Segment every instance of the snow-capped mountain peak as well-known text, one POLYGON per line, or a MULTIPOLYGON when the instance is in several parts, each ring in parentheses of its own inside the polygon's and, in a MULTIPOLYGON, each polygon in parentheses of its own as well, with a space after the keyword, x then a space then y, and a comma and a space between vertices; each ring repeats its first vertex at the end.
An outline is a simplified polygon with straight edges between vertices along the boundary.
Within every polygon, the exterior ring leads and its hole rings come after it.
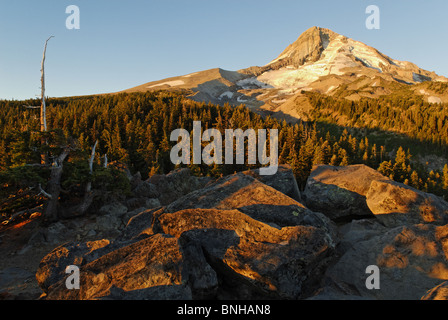
MULTIPOLYGON (((255 66, 236 71, 229 71, 217 68, 148 83, 125 91, 127 92, 153 90, 182 90, 190 93, 189 97, 194 100, 220 104, 229 103, 235 105, 244 103, 255 111, 282 114, 296 118, 305 118, 297 113, 297 104, 306 105, 306 101, 302 99, 301 92, 310 90, 329 95, 341 94, 347 99, 355 100, 365 97, 374 98, 390 93, 398 86, 414 85, 426 81, 439 81, 448 82, 446 78, 420 68, 413 63, 395 60, 383 54, 375 48, 327 29, 318 27, 312 27, 303 33, 276 58, 263 66, 255 66)), ((448 100, 425 91, 423 95, 428 102, 448 100)), ((415 92, 420 95, 421 91, 416 87, 415 92)))

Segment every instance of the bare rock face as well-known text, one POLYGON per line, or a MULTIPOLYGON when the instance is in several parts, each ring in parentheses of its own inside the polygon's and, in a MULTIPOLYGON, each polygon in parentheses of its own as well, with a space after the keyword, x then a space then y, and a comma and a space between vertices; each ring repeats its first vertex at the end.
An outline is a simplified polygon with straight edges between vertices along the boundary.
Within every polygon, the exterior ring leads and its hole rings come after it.
POLYGON ((359 237, 351 242, 351 247, 338 259, 337 263, 328 269, 326 274, 327 278, 326 282, 343 294, 373 299, 388 300, 398 299, 411 300, 417 300, 448 277, 448 262, 446 258, 448 254, 448 226, 437 226, 430 224, 420 224, 409 226, 403 226, 390 229, 370 228, 372 232, 365 238, 359 237), (366 273, 366 268, 371 265, 376 265, 379 269, 380 289, 366 289, 366 279, 370 275, 366 273))
POLYGON ((448 300, 448 281, 444 281, 444 282, 434 288, 430 290, 423 296, 421 300, 448 300))
POLYGON ((143 182, 138 183, 133 192, 136 197, 151 198, 156 198, 160 196, 159 192, 154 184, 152 184, 146 181, 141 181, 143 182))
POLYGON ((260 175, 259 169, 251 170, 244 171, 243 173, 251 176, 265 184, 279 191, 297 201, 300 202, 302 201, 300 191, 296 180, 293 172, 290 165, 279 165, 277 172, 273 175, 260 175))
POLYGON ((70 265, 80 265, 88 261, 94 261, 98 256, 98 250, 102 249, 110 244, 109 240, 100 240, 96 241, 92 241, 84 243, 72 243, 60 246, 56 248, 42 259, 36 274, 36 278, 40 287, 45 292, 47 292, 50 286, 58 282, 66 276, 65 271, 66 267, 70 265))
POLYGON ((320 165, 314 166, 308 179, 304 193, 305 203, 310 210, 321 212, 330 218, 335 220, 354 217, 353 216, 363 217, 372 216, 372 213, 366 203, 366 196, 373 180, 386 180, 388 179, 375 170, 364 165, 357 165, 341 167, 326 165, 320 165))
POLYGON ((432 194, 426 193, 397 182, 388 180, 380 180, 378 181, 373 181, 367 194, 367 204, 369 208, 381 222, 387 226, 392 227, 402 225, 424 223, 431 223, 441 225, 448 223, 448 203, 442 199, 432 194))
POLYGON ((47 294, 47 299, 162 299, 168 297, 202 299, 225 298, 278 298, 295 299, 308 294, 318 285, 321 277, 331 260, 334 249, 334 242, 324 230, 307 226, 284 227, 280 230, 253 219, 237 210, 199 209, 188 209, 173 213, 155 212, 146 216, 153 222, 152 226, 153 232, 144 239, 112 244, 113 250, 108 250, 92 261, 86 261, 78 246, 59 248, 45 258, 38 273, 47 294), (53 266, 64 266, 68 264, 79 264, 81 279, 80 290, 67 290, 65 283, 66 275, 62 275, 61 268, 51 272, 53 266))
POLYGON ((314 62, 319 60, 323 51, 325 50, 327 44, 339 35, 328 29, 317 27, 312 27, 301 34, 297 40, 286 48, 278 57, 277 63, 281 63, 283 59, 286 60, 288 64, 293 65, 297 67, 302 65, 307 62, 314 62))
MULTIPOLYGON (((91 262, 80 267, 80 290, 67 290, 64 278, 48 288, 47 300, 71 299, 80 300, 110 298, 118 295, 124 298, 129 294, 132 298, 149 299, 160 299, 172 296, 177 296, 185 298, 185 293, 190 291, 185 285, 190 282, 190 287, 200 292, 205 283, 205 290, 212 291, 217 285, 216 273, 205 263, 203 256, 182 250, 177 238, 162 234, 158 234, 120 248, 106 254, 91 262), (194 259, 203 259, 198 262, 194 259), (194 282, 198 279, 198 283, 194 282)), ((195 249, 200 253, 200 248, 195 249)))
POLYGON ((168 205, 165 210, 167 212, 174 212, 185 209, 196 208, 201 208, 206 209, 213 208, 226 210, 237 209, 242 212, 259 221, 279 227, 301 225, 309 225, 324 229, 334 236, 334 224, 326 217, 320 213, 311 211, 301 203, 289 197, 277 190, 244 173, 238 173, 227 176, 207 185, 206 187, 192 192, 182 197, 168 205))
POLYGON ((132 216, 126 226, 115 240, 92 247, 93 243, 72 243, 57 248, 43 259, 38 272, 39 284, 49 299, 242 299, 269 298, 295 299, 308 296, 315 290, 334 255, 337 235, 334 224, 324 215, 310 211, 302 204, 247 174, 239 173, 225 177, 180 197, 165 207, 144 210, 132 216), (81 290, 67 290, 65 284, 65 267, 72 264, 80 266, 81 290))
MULTIPOLYGON (((159 185, 160 197, 164 194, 177 195, 175 200, 166 198, 167 206, 144 210, 132 216, 126 226, 116 238, 110 242, 74 243, 61 246, 50 253, 42 260, 37 275, 42 290, 47 293, 46 299, 232 299, 278 298, 295 299, 312 294, 333 257, 336 243, 335 225, 324 215, 308 210, 304 205, 281 192, 261 182, 256 172, 230 175, 196 190, 188 192, 192 186, 189 172, 180 170, 169 177, 155 177, 151 183, 159 185), (81 290, 67 290, 65 269, 68 264, 80 266, 81 290), (185 180, 183 185, 175 187, 176 179, 185 180)), ((280 172, 280 183, 293 182, 289 169, 280 172)), ((292 183, 292 188, 282 189, 290 191, 295 189, 292 183)), ((277 181, 270 181, 275 186, 277 181)))
POLYGON ((192 181, 188 171, 175 171, 168 180, 167 176, 153 178, 160 195, 170 195, 164 200, 167 205, 149 209, 143 207, 125 214, 127 223, 114 239, 64 244, 51 252, 41 261, 36 277, 47 299, 247 299, 446 299, 446 284, 441 283, 448 278, 448 244, 447 203, 437 197, 389 180, 374 170, 362 165, 344 167, 320 166, 314 167, 303 196, 307 206, 291 196, 297 196, 290 169, 284 166, 276 177, 262 177, 254 170, 233 174, 205 184, 192 181), (69 264, 80 267, 81 290, 68 290, 65 283, 67 276, 65 269, 69 264), (367 289, 367 267, 373 265, 379 268, 380 289, 367 289), (176 179, 185 179, 184 184, 176 187, 176 179))
MULTIPOLYGON (((151 197, 155 196, 152 191, 159 193, 157 197, 162 205, 166 205, 174 201, 180 197, 193 191, 201 188, 211 180, 210 178, 203 178, 192 176, 190 170, 186 168, 173 171, 166 175, 154 175, 147 180, 147 184, 151 190, 151 197)), ((145 190, 147 188, 141 188, 145 190)))
POLYGON ((166 213, 158 217, 158 225, 162 232, 193 241, 199 243, 208 258, 209 263, 217 270, 221 270, 231 279, 239 280, 247 284, 252 291, 271 297, 294 299, 299 297, 319 282, 320 276, 327 266, 334 248, 332 240, 323 230, 312 227, 299 226, 277 229, 253 219, 236 210, 196 209, 190 209, 171 213, 166 213))

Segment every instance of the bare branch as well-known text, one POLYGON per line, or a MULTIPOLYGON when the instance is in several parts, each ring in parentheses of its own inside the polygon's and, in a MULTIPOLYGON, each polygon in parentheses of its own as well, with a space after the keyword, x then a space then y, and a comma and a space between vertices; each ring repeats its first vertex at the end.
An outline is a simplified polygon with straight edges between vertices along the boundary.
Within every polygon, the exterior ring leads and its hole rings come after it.
POLYGON ((40 192, 38 193, 41 194, 50 199, 52 199, 52 195, 48 193, 42 189, 41 184, 39 184, 38 187, 40 192))
MULTIPOLYGON (((89 163, 90 175, 94 174, 93 173, 93 165, 95 154, 95 150, 98 143, 98 140, 97 140, 94 145, 92 149, 91 157, 90 158, 89 163)), ((89 181, 86 186, 86 195, 90 193, 92 188, 92 184, 91 181, 89 181)))
POLYGON ((42 101, 41 110, 41 131, 47 131, 46 114, 45 90, 45 75, 44 66, 45 62, 47 45, 49 40, 55 36, 51 36, 46 40, 45 44, 41 66, 41 97, 42 101))
POLYGON ((66 147, 60 155, 54 159, 52 166, 52 167, 59 168, 57 167, 62 167, 62 164, 65 159, 69 154, 71 150, 71 148, 70 147, 66 147))
POLYGON ((95 150, 97 146, 98 142, 98 140, 97 140, 94 145, 92 149, 92 151, 89 163, 90 174, 93 174, 93 165, 95 154, 95 150))
POLYGON ((47 166, 43 164, 39 164, 35 163, 36 164, 26 164, 23 166, 30 167, 45 167, 47 166))
POLYGON ((10 217, 2 222, 3 225, 6 225, 12 222, 18 218, 26 215, 30 216, 34 213, 41 211, 42 207, 41 205, 31 209, 26 209, 19 212, 15 213, 10 217))

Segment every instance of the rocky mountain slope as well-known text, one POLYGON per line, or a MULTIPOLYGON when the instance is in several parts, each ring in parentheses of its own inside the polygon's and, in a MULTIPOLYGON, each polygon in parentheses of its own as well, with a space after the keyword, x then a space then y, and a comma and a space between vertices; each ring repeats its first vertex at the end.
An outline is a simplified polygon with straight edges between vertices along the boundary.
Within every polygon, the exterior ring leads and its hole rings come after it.
POLYGON ((193 100, 222 104, 227 102, 233 105, 245 104, 253 110, 264 114, 269 113, 280 117, 296 119, 301 118, 306 120, 306 110, 309 106, 301 91, 317 91, 324 94, 333 95, 348 89, 360 91, 345 97, 348 99, 357 100, 363 97, 376 97, 390 93, 405 86, 415 85, 414 93, 422 96, 430 103, 448 102, 448 94, 443 92, 435 92, 418 85, 426 81, 437 82, 448 82, 447 78, 421 68, 410 62, 400 61, 390 58, 374 48, 324 28, 312 27, 303 33, 276 58, 264 66, 256 66, 236 71, 229 71, 218 68, 148 83, 125 91, 128 92, 164 89, 169 90, 185 90, 193 100))
MULTIPOLYGON (((314 167, 303 192, 299 191, 290 167, 281 165, 277 174, 271 177, 260 176, 256 170, 241 172, 215 180, 198 178, 191 175, 188 169, 177 170, 167 175, 157 175, 144 182, 137 175, 132 178, 133 193, 126 201, 105 206, 94 216, 59 222, 44 228, 37 225, 22 234, 21 246, 15 254, 22 257, 28 266, 34 264, 35 279, 30 270, 24 270, 17 264, 0 272, 1 296, 6 297, 38 298, 38 288, 43 291, 39 299, 133 299, 377 299, 446 299, 448 268, 448 203, 437 197, 390 180, 364 164, 342 167, 322 165, 314 167), (66 284, 66 265, 77 265, 80 269, 80 290, 67 290, 66 284), (366 267, 376 264, 380 271, 380 289, 366 288, 366 267), (33 263, 38 248, 55 248, 33 263)), ((6 246, 4 241, 0 246, 3 253, 6 246)))

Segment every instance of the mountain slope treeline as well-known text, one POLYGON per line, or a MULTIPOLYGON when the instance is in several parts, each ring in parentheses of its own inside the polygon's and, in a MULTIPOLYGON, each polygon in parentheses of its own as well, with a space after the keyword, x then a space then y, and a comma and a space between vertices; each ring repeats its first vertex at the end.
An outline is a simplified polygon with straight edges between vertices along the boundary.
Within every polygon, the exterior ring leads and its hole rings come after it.
MULTIPOLYGON (((294 124, 279 121, 269 116, 264 119, 244 106, 234 107, 228 105, 220 106, 192 101, 177 93, 160 91, 157 92, 129 93, 80 97, 52 98, 47 101, 47 121, 49 130, 43 138, 39 130, 39 119, 38 110, 25 108, 24 105, 38 105, 39 101, 0 101, 0 182, 2 186, 0 197, 2 220, 21 210, 42 206, 45 200, 38 186, 44 187, 49 178, 49 169, 39 165, 42 152, 42 138, 46 139, 45 149, 57 150, 69 143, 74 147, 65 162, 61 185, 61 203, 75 203, 84 197, 86 183, 92 183, 92 188, 98 191, 95 201, 104 203, 114 197, 125 197, 130 190, 128 176, 140 172, 144 179, 156 173, 167 173, 175 168, 170 159, 170 151, 176 142, 169 141, 171 132, 179 127, 192 131, 193 121, 201 121, 203 130, 214 127, 224 134, 224 129, 279 129, 279 163, 289 163, 294 171, 299 187, 303 189, 313 165, 318 164, 346 165, 360 163, 368 165, 396 180, 446 197, 448 188, 448 166, 441 172, 432 172, 428 174, 410 164, 411 154, 398 146, 395 157, 390 159, 388 150, 383 146, 370 143, 367 137, 349 133, 343 128, 331 134, 318 124, 301 122, 294 124), (89 171, 89 160, 94 142, 98 140, 93 166, 93 173, 89 171)), ((195 175, 216 177, 255 167, 247 164, 202 165, 190 164, 190 168, 195 175)))
MULTIPOLYGON (((312 115, 314 119, 324 119, 342 125, 389 131, 405 135, 426 145, 430 148, 437 148, 438 153, 448 154, 448 109, 447 104, 435 104, 424 101, 423 96, 415 94, 409 89, 398 91, 389 95, 383 95, 376 99, 368 98, 362 98, 358 101, 353 101, 337 97, 333 97, 314 92, 308 92, 306 93, 312 106, 312 115)), ((437 85, 436 89, 446 92, 448 89, 448 84, 442 83, 429 84, 435 86, 437 85)))

